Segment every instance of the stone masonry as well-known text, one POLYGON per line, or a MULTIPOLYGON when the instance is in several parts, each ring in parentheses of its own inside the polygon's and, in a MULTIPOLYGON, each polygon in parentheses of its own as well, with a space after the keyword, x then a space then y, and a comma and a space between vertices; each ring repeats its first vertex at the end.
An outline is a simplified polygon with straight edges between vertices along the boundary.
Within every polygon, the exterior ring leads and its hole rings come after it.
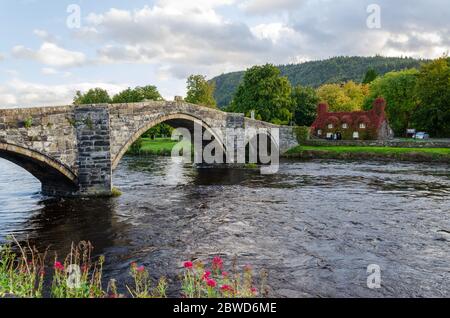
POLYGON ((225 148, 226 144, 224 138, 227 128, 280 128, 279 147, 281 154, 297 144, 292 127, 278 126, 247 118, 242 114, 233 114, 214 109, 186 103, 181 100, 174 101, 157 101, 127 104, 111 104, 29 108, 9 109, 0 109, 0 157, 15 163, 28 171, 41 181, 43 192, 48 195, 65 196, 85 196, 110 195, 112 186, 112 173, 128 149, 142 134, 155 125, 164 122, 174 127, 184 127, 194 132, 194 125, 200 125, 204 130, 208 130, 225 148))

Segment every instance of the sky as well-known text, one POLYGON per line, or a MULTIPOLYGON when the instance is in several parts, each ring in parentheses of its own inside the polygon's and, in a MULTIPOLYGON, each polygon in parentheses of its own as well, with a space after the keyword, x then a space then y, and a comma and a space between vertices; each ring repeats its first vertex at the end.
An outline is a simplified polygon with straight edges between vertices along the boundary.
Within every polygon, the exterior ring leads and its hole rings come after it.
POLYGON ((0 0, 0 108, 70 104, 77 90, 86 91, 90 88, 99 87, 106 89, 112 95, 127 87, 156 85, 165 99, 186 95, 186 78, 191 74, 201 74, 209 78, 231 71, 243 70, 254 65, 268 63, 279 64, 296 63, 338 56, 372 56, 378 54, 386 56, 407 56, 419 58, 436 58, 448 52, 450 47, 450 6, 447 0, 309 0, 131 0, 127 1, 109 0, 96 1, 88 0, 0 0))

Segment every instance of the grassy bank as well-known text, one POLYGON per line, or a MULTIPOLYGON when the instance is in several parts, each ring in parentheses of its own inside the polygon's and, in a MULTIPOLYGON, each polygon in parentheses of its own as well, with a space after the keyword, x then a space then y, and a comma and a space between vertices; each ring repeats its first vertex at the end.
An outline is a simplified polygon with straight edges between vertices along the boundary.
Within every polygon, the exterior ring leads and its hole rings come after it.
POLYGON ((311 159, 318 158, 343 159, 361 159, 365 160, 370 159, 375 159, 411 161, 429 161, 446 162, 450 163, 450 148, 411 148, 389 147, 352 146, 298 146, 291 149, 285 154, 286 157, 293 158, 311 159))
MULTIPOLYGON (((139 154, 144 155, 170 155, 173 148, 179 141, 174 141, 169 138, 158 138, 154 139, 146 138, 141 138, 141 143, 140 147, 139 154)), ((190 143, 186 141, 186 145, 190 143)))

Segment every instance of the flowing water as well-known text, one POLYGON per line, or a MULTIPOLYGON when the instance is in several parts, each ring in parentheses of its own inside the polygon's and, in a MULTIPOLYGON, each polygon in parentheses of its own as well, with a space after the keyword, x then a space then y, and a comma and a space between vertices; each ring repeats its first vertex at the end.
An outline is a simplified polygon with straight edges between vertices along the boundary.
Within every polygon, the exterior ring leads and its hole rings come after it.
POLYGON ((108 199, 51 199, 40 196, 40 183, 20 168, 0 159, 0 242, 4 242, 7 235, 13 233, 22 240, 27 239, 42 248, 51 245, 51 250, 62 254, 67 253, 72 241, 90 240, 94 245, 96 255, 106 255, 105 275, 127 282, 130 262, 134 261, 150 268, 153 277, 167 276, 171 285, 170 294, 176 296, 177 276, 185 259, 208 259, 221 254, 229 265, 235 255, 240 265, 250 264, 258 271, 265 268, 269 273, 270 296, 287 297, 450 297, 450 166, 410 163, 311 161, 282 161, 279 174, 261 176, 257 170, 205 168, 201 169, 184 165, 166 157, 146 158, 125 158, 114 174, 114 185, 124 193, 121 197, 108 199), (375 263, 381 267, 381 289, 367 288, 367 266, 375 263))

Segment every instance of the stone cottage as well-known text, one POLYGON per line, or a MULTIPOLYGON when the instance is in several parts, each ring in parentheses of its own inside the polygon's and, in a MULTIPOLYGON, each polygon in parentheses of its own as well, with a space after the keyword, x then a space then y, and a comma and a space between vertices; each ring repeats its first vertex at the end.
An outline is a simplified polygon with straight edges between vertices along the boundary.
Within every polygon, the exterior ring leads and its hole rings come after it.
POLYGON ((318 104, 317 117, 311 127, 311 135, 318 138, 327 139, 360 140, 383 140, 393 138, 393 132, 389 125, 385 112, 386 103, 383 98, 379 98, 374 101, 372 110, 366 111, 344 112, 329 112, 327 103, 318 104))

